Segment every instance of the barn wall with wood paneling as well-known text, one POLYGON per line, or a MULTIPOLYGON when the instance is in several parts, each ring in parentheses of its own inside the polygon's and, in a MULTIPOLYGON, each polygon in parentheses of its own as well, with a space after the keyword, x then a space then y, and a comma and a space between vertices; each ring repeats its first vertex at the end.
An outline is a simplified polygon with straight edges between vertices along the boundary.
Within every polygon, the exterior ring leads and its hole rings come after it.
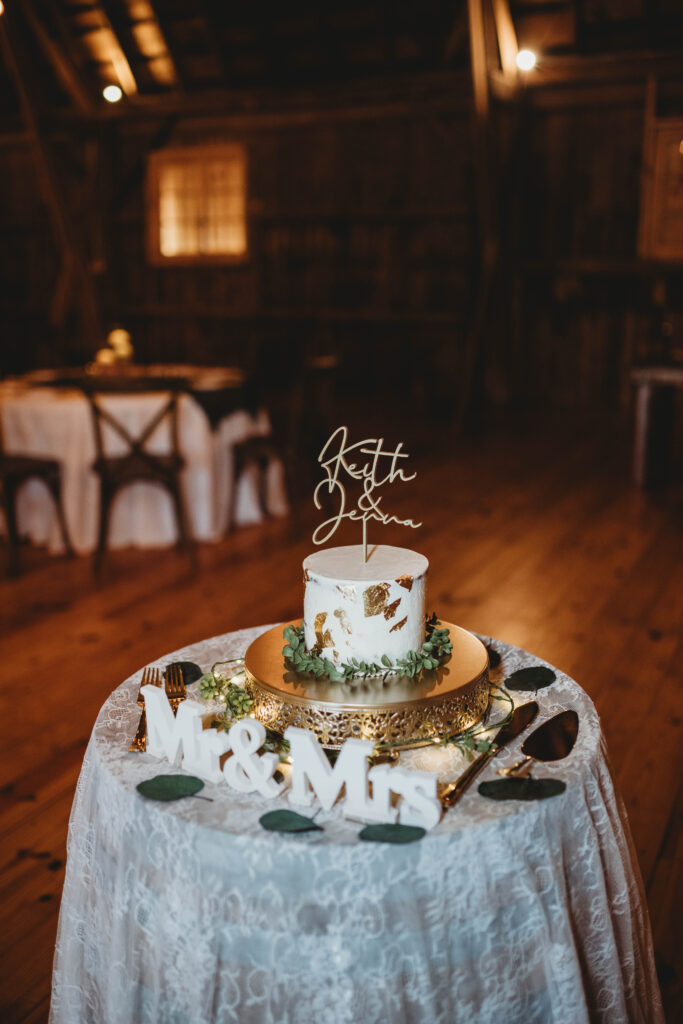
MULTIPOLYGON (((353 378, 370 390, 380 385, 443 399, 456 392, 477 280, 477 234, 470 122, 462 112, 426 109, 418 114, 327 120, 318 113, 306 124, 248 121, 238 130, 217 118, 119 122, 93 131, 88 142, 62 136, 55 141, 78 231, 94 262, 104 313, 104 325, 122 321, 132 332, 139 361, 235 362, 267 370, 275 381, 306 352, 341 351, 349 387, 353 378), (250 258, 243 266, 156 268, 145 263, 144 162, 161 137, 169 146, 240 138, 248 149, 250 258)), ((535 400, 567 406, 624 408, 629 402, 628 368, 658 346, 664 321, 680 326, 680 272, 643 267, 636 260, 644 95, 631 89, 628 100, 585 106, 524 103, 515 116, 508 107, 498 107, 500 219, 503 261, 489 313, 486 380, 490 396, 498 403, 535 400)), ((60 263, 27 145, 7 142, 0 148, 0 262, 4 373, 42 364, 83 363, 93 354, 74 321, 60 334, 48 329, 48 314, 60 263)))
MULTIPOLYGON (((425 348, 446 361, 461 351, 472 293, 475 231, 467 121, 443 114, 423 117, 397 117, 378 122, 363 119, 228 133, 219 123, 179 122, 169 139, 169 144, 203 144, 237 138, 245 143, 248 152, 250 257, 243 266, 161 269, 144 265, 144 199, 141 186, 133 191, 112 222, 113 255, 120 272, 120 306, 136 337, 144 340, 147 359, 239 359, 251 366, 265 364, 278 372, 304 352, 343 351, 347 364, 362 365, 367 383, 385 375, 409 378, 425 360, 425 348)), ((118 145, 121 164, 132 166, 154 131, 123 131, 118 145)))
POLYGON ((641 103, 601 103, 594 93, 591 105, 535 108, 521 137, 528 150, 523 195, 523 329, 528 344, 523 365, 528 393, 543 391, 559 405, 628 407, 631 397, 629 371, 634 364, 683 358, 683 268, 640 262, 637 257, 643 148, 644 92, 641 103))

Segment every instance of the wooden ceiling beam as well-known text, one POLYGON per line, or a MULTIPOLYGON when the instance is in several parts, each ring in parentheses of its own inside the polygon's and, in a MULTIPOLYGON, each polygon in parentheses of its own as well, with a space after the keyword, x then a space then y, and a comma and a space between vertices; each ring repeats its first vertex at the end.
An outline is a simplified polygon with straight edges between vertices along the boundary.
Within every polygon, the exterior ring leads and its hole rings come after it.
POLYGON ((186 84, 181 68, 182 66, 179 55, 175 44, 171 41, 173 37, 166 14, 162 12, 159 0, 147 0, 152 11, 158 27, 159 33, 166 48, 169 60, 172 66, 175 79, 175 88, 181 92, 185 90, 186 84))
MULTIPOLYGON (((116 39, 116 43, 124 58, 132 77, 136 84, 133 92, 137 92, 137 71, 141 55, 140 51, 132 31, 132 26, 127 5, 119 0, 98 0, 98 4, 106 19, 109 28, 116 39)), ((124 87, 118 63, 113 61, 121 85, 127 95, 132 95, 130 89, 124 87)), ((128 76, 125 70, 124 78, 128 76)))
POLYGON ((127 37, 128 55, 109 16, 108 10, 112 5, 105 0, 97 0, 93 8, 96 13, 100 23, 100 27, 109 33, 113 41, 113 48, 108 57, 113 66, 121 88, 126 96, 131 97, 138 93, 138 84, 129 59, 129 54, 134 63, 139 53, 137 49, 130 46, 130 41, 127 37))
POLYGON ((508 0, 492 0, 493 11, 503 74, 512 79, 516 79, 518 74, 516 61, 518 50, 518 45, 516 33, 508 2, 508 0))
POLYGON ((61 85, 69 96, 80 113, 92 118, 97 110, 90 94, 81 80, 79 72, 64 49, 58 46, 46 28, 44 19, 38 16, 34 7, 33 0, 22 0, 21 7, 25 18, 39 45, 61 85))

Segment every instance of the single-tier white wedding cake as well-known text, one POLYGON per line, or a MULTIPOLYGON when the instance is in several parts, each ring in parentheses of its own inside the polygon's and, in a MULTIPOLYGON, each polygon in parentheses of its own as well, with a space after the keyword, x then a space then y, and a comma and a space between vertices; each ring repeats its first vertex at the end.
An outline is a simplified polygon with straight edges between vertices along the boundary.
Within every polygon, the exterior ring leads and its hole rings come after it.
POLYGON ((308 556, 303 563, 305 587, 303 619, 306 649, 318 651, 337 666, 350 661, 379 662, 385 654, 393 664, 412 650, 420 650, 425 638, 425 596, 428 559, 412 550, 380 544, 370 549, 368 560, 364 561, 362 544, 322 549, 308 556))

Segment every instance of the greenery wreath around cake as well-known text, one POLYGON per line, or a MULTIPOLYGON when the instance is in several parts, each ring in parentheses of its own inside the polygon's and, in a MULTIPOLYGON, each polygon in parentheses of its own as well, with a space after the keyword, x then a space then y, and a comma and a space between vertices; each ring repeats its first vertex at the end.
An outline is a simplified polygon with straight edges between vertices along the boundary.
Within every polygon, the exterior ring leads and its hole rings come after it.
POLYGON ((284 628, 283 635, 286 642, 282 653, 288 665, 296 671, 318 679, 323 677, 334 682, 381 677, 385 679, 394 673, 414 678, 419 677, 423 671, 436 669, 452 652, 453 646, 448 628, 438 628, 440 624, 437 615, 433 613, 425 619, 425 641, 420 649, 409 651, 406 656, 393 663, 386 654, 377 662, 365 663, 354 658, 338 667, 330 660, 322 656, 320 648, 306 649, 303 625, 298 627, 290 625, 284 628))
MULTIPOLYGON (((233 724, 251 713, 254 701, 242 684, 244 675, 244 659, 238 658, 216 663, 199 681, 199 691, 202 698, 223 706, 217 710, 211 725, 218 730, 229 730, 233 724)), ((416 678, 422 671, 437 668, 451 654, 452 646, 448 629, 439 629, 437 616, 433 615, 427 619, 425 643, 419 652, 412 652, 394 666, 383 661, 381 665, 352 662, 343 668, 349 675, 338 672, 338 680, 385 675, 397 672, 416 678)), ((496 749, 496 745, 487 735, 493 728, 499 729, 509 721, 515 706, 512 696, 504 687, 489 680, 489 704, 483 720, 458 734, 434 737, 434 742, 455 747, 467 758, 496 749), (494 704, 502 705, 500 717, 496 714, 495 723, 490 720, 494 704)), ((283 631, 287 643, 284 650, 291 648, 295 655, 294 660, 285 655, 287 661, 299 671, 311 671, 297 667, 312 658, 323 665, 321 671, 311 673, 317 678, 326 673, 325 663, 332 664, 314 652, 306 652, 303 642, 303 629, 289 626, 283 631), (290 629, 299 643, 292 646, 290 629), (297 659, 296 651, 302 652, 297 659)), ((264 750, 277 752, 282 762, 288 760, 289 744, 280 733, 267 728, 264 750)), ((328 758, 334 759, 336 751, 326 751, 328 758)))

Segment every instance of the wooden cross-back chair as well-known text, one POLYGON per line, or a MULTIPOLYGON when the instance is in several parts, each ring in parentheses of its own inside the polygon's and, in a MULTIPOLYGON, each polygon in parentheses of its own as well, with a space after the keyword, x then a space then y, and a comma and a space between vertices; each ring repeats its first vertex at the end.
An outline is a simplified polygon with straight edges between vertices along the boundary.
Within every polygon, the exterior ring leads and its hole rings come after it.
POLYGON ((103 402, 107 397, 140 394, 140 388, 136 385, 128 389, 121 382, 108 388, 104 382, 87 383, 83 388, 92 411, 96 449, 96 458, 92 467, 99 477, 100 487, 100 508, 98 537, 94 563, 96 575, 100 573, 107 547, 111 509, 115 497, 122 489, 136 482, 149 482, 162 486, 171 497, 181 546, 189 551, 194 565, 196 552, 189 533, 187 517, 181 490, 180 475, 184 462, 179 445, 178 404, 186 385, 171 381, 144 389, 159 395, 159 406, 140 431, 130 430, 103 402), (158 454, 149 450, 148 443, 156 431, 164 422, 168 422, 170 437, 170 452, 158 454), (126 450, 122 455, 111 455, 106 452, 105 427, 110 428, 124 443, 126 450))
POLYGON ((51 494, 55 504, 59 526, 66 552, 70 557, 74 554, 66 522, 62 499, 61 465, 56 459, 18 454, 5 454, 2 427, 2 419, 0 415, 0 503, 5 519, 8 543, 8 574, 16 577, 19 573, 19 547, 20 541, 16 517, 17 497, 20 489, 28 480, 36 478, 42 480, 51 494))
MULTIPOLYGON (((334 387, 339 368, 339 358, 334 355, 316 356, 304 351, 292 386, 280 412, 270 409, 272 432, 269 436, 256 436, 239 443, 234 447, 234 488, 228 526, 234 528, 239 479, 249 465, 255 465, 258 471, 258 500, 264 519, 268 516, 266 497, 267 469, 272 460, 278 459, 284 464, 288 491, 293 496, 300 494, 309 481, 304 479, 303 464, 310 465, 336 424, 335 416, 334 387)), ((297 518, 298 506, 294 501, 290 507, 293 520, 297 518)))

